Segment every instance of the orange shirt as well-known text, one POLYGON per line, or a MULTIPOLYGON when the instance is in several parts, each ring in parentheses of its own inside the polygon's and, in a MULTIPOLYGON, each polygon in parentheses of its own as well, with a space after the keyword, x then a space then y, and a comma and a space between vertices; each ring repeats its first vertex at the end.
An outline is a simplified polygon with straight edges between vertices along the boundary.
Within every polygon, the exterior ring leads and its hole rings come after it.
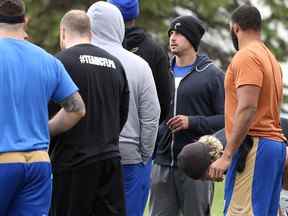
POLYGON ((280 108, 282 101, 283 91, 282 72, 279 64, 274 56, 266 46, 261 41, 257 41, 250 44, 237 52, 233 58, 232 61, 227 70, 225 78, 225 127, 227 139, 229 140, 232 132, 234 115, 237 107, 237 100, 236 91, 240 86, 247 85, 253 85, 261 88, 256 115, 253 121, 248 134, 252 136, 269 138, 274 140, 283 141, 285 138, 280 127, 280 108))

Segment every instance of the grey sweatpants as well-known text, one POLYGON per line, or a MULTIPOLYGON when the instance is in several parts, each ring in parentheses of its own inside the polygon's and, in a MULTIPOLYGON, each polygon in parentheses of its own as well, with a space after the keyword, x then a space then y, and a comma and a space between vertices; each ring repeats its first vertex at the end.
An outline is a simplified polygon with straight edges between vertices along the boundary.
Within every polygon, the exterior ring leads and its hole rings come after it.
POLYGON ((213 183, 206 181, 194 180, 186 176, 183 172, 176 168, 154 164, 153 166, 151 178, 152 178, 151 193, 149 202, 150 216, 181 216, 179 215, 188 216, 210 216, 210 207, 212 203, 213 192, 214 188, 213 183))

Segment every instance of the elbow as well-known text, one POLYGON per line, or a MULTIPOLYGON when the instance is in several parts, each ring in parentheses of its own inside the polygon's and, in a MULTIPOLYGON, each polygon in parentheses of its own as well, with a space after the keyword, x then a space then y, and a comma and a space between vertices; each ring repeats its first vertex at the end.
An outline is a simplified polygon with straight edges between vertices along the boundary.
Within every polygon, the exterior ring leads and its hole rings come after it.
POLYGON ((159 121, 161 113, 161 110, 162 112, 159 102, 156 109, 156 112, 155 112, 158 119, 158 121, 159 121))
POLYGON ((255 105, 248 105, 246 106, 242 106, 239 110, 240 113, 246 113, 246 115, 252 118, 256 114, 257 108, 257 106, 255 105))
POLYGON ((80 118, 81 118, 85 117, 86 113, 86 109, 84 104, 83 103, 83 108, 78 114, 80 118))
POLYGON ((85 117, 86 113, 86 110, 83 111, 79 113, 79 118, 81 118, 85 117))
POLYGON ((246 107, 245 106, 245 110, 248 110, 246 111, 252 114, 255 114, 257 110, 257 106, 251 105, 246 107))
POLYGON ((80 119, 84 117, 85 117, 86 113, 86 110, 84 102, 81 106, 81 109, 79 109, 75 112, 76 116, 80 119))

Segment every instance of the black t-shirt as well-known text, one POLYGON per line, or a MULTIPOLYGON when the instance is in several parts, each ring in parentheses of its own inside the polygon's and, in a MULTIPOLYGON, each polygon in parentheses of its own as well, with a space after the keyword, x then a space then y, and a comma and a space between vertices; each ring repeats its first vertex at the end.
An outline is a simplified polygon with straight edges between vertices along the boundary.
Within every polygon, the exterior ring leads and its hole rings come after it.
MULTIPOLYGON (((56 56, 64 65, 71 77, 78 87, 86 107, 86 116, 82 118, 78 124, 68 131, 58 136, 52 138, 49 151, 54 172, 79 167, 96 161, 120 156, 118 139, 121 130, 127 119, 129 103, 129 92, 125 72, 120 62, 114 57, 102 49, 90 44, 79 44, 56 54, 56 56)), ((50 118, 60 109, 59 105, 50 103, 49 108, 49 112, 50 118)))

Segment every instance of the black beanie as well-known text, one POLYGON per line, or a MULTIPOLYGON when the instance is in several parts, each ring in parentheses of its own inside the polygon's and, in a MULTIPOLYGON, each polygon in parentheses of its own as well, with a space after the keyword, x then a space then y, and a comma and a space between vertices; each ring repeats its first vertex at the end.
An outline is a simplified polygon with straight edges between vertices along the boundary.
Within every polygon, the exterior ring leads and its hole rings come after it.
POLYGON ((168 35, 170 36, 171 31, 175 31, 180 33, 184 35, 189 41, 192 45, 195 51, 197 51, 202 37, 205 32, 205 30, 200 20, 193 16, 180 16, 171 21, 170 27, 168 31, 168 35))

